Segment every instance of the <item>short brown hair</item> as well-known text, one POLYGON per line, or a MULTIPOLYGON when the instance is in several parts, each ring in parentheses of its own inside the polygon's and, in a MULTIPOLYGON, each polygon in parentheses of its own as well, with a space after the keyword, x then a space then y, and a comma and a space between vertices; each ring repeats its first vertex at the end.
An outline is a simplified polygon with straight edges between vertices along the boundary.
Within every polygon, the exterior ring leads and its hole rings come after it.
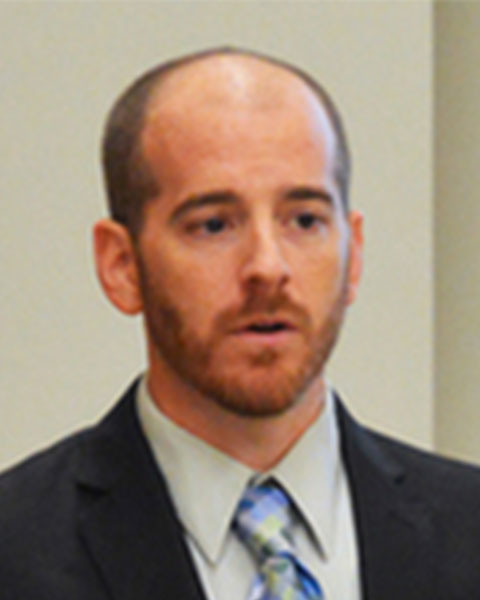
POLYGON ((351 166, 348 145, 343 125, 339 113, 330 97, 321 85, 306 72, 284 61, 253 51, 231 47, 221 47, 206 50, 183 56, 158 65, 135 80, 118 99, 109 113, 104 133, 102 149, 103 166, 109 207, 112 218, 126 226, 134 239, 141 230, 144 204, 158 193, 158 187, 142 154, 140 138, 143 129, 146 110, 153 91, 157 89, 166 75, 176 69, 191 63, 211 56, 228 54, 251 57, 281 67, 294 74, 304 81, 315 94, 323 105, 330 119, 336 135, 337 147, 337 162, 335 176, 340 189, 343 205, 346 211, 349 205, 348 194, 351 166))

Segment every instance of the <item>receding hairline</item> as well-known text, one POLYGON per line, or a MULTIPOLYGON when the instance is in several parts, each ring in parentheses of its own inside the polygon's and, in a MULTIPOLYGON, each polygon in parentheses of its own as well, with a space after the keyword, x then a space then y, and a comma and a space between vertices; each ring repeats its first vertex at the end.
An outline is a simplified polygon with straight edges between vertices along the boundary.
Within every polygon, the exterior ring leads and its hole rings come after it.
MULTIPOLYGON (((191 79, 198 77, 197 82, 206 74, 201 69, 202 64, 212 63, 214 69, 222 66, 222 61, 232 59, 233 68, 229 75, 236 73, 235 62, 249 72, 249 63, 256 64, 278 72, 283 77, 287 76, 298 82, 314 95, 322 108, 326 109, 324 98, 319 96, 318 89, 312 90, 312 86, 286 63, 283 63, 279 60, 258 54, 252 51, 231 49, 218 49, 190 55, 172 62, 168 69, 159 73, 157 79, 154 78, 150 91, 146 99, 144 109, 144 118, 148 115, 149 108, 155 108, 158 102, 175 100, 175 95, 182 92, 183 86, 189 84, 191 79)), ((252 79, 261 82, 263 74, 252 71, 252 79)), ((215 78, 212 84, 215 85, 215 78)))
POLYGON ((103 159, 110 210, 113 218, 129 226, 132 232, 138 229, 144 204, 158 192, 157 184, 154 180, 142 151, 141 141, 150 108, 171 76, 188 67, 211 59, 223 57, 242 57, 278 68, 297 77, 314 95, 326 113, 335 134, 336 150, 338 166, 336 170, 345 209, 348 209, 348 186, 350 175, 350 157, 345 132, 338 110, 329 95, 319 82, 303 70, 283 60, 255 51, 247 49, 226 46, 212 48, 178 57, 154 67, 139 77, 126 89, 113 106, 106 124, 103 141, 103 159), (112 184, 119 172, 124 186, 131 186, 137 190, 137 199, 119 199, 118 183, 112 184), (126 160, 126 165, 119 164, 126 160), (121 175, 122 168, 126 171, 121 175))
POLYGON ((339 117, 337 109, 326 90, 312 77, 305 71, 281 59, 267 55, 257 51, 229 46, 212 48, 175 58, 151 69, 137 79, 120 98, 125 97, 129 92, 144 82, 148 85, 148 90, 145 96, 142 114, 143 123, 149 107, 153 104, 164 87, 172 77, 184 70, 198 63, 206 62, 212 59, 227 57, 235 57, 247 59, 276 68, 295 77, 313 92, 319 103, 326 110, 338 137, 338 124, 342 130, 340 135, 344 136, 343 126, 339 122, 339 117))

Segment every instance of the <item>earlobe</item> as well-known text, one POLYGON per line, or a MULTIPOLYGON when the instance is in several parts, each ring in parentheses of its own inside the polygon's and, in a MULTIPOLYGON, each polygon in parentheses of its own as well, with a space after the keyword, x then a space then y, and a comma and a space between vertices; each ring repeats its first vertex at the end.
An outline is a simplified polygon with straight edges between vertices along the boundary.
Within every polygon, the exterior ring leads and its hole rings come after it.
POLYGON ((347 304, 353 303, 356 297, 358 286, 361 278, 363 267, 363 249, 364 245, 363 228, 363 215, 356 211, 351 211, 349 216, 350 230, 350 256, 348 278, 348 287, 347 304))
POLYGON ((103 219, 96 223, 93 230, 94 252, 98 279, 107 297, 121 312, 131 315, 141 312, 142 305, 137 266, 134 249, 130 235, 124 226, 110 219, 103 219))

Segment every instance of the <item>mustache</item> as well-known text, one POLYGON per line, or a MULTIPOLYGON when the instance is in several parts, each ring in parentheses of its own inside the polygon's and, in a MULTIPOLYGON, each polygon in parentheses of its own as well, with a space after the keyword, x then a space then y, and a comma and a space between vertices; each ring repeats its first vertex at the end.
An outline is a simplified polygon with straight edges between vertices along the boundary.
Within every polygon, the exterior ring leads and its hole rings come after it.
POLYGON ((226 309, 217 316, 215 324, 219 331, 231 329, 233 323, 246 320, 250 317, 256 317, 260 315, 275 317, 279 315, 283 319, 287 319, 299 329, 308 330, 311 325, 311 318, 307 311, 293 301, 284 293, 284 292, 280 292, 273 295, 268 295, 256 293, 248 296, 242 305, 226 309))

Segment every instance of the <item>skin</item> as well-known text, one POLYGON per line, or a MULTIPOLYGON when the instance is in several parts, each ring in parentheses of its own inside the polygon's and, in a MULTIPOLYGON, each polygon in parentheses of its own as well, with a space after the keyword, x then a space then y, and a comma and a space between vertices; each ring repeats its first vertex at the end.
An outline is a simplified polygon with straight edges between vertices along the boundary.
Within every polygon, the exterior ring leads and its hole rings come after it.
POLYGON ((325 396, 324 367, 339 331, 346 308, 354 299, 361 271, 362 217, 356 212, 345 213, 334 173, 336 146, 334 133, 322 106, 304 83, 285 70, 248 57, 216 56, 182 67, 167 78, 150 103, 141 141, 144 155, 158 183, 159 195, 145 206, 143 229, 134 245, 124 227, 107 219, 96 224, 94 234, 98 276, 108 297, 123 313, 144 313, 149 360, 148 385, 156 405, 179 425, 254 469, 265 470, 277 462, 321 413, 325 396), (281 323, 281 332, 262 333, 251 331, 251 325, 269 325, 281 323))

